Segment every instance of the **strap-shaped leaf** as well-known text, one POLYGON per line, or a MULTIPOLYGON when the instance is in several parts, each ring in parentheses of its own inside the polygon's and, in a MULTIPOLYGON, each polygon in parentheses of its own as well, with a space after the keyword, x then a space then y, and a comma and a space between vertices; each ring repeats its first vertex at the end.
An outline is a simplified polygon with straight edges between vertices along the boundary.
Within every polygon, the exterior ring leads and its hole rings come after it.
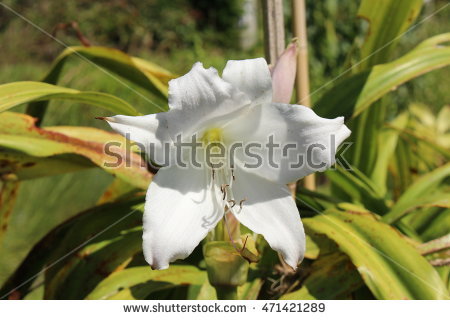
POLYGON ((36 127, 34 118, 24 114, 9 112, 0 113, 0 146, 21 152, 34 157, 49 157, 57 155, 69 154, 73 154, 84 157, 93 162, 97 166, 139 188, 146 189, 151 179, 151 175, 146 168, 142 158, 138 155, 125 148, 127 144, 126 140, 118 134, 110 133, 100 129, 77 127, 78 128, 62 127, 62 132, 58 132, 58 128, 50 128, 53 130, 48 130, 36 127), (109 148, 109 152, 105 152, 105 146, 107 143, 114 144, 109 148))
POLYGON ((390 58, 392 50, 398 41, 398 37, 412 24, 418 15, 423 4, 423 0, 383 0, 379 1, 367 0, 362 0, 357 15, 368 22, 369 26, 364 43, 361 49, 361 59, 364 59, 360 65, 360 69, 386 62, 390 58))
MULTIPOLYGON (((82 59, 97 66, 98 70, 107 76, 113 76, 117 75, 139 86, 161 98, 166 99, 168 94, 168 81, 176 77, 176 76, 163 68, 143 59, 130 56, 123 52, 116 49, 96 46, 90 47, 74 46, 66 49, 56 58, 51 69, 48 73, 41 81, 52 84, 57 84, 61 73, 65 64, 70 57, 77 57, 82 59)), ((30 103, 27 109, 27 113, 41 119, 45 113, 48 102, 44 101, 30 103)), ((155 112, 161 111, 159 106, 155 112)))
POLYGON ((366 176, 356 168, 352 168, 352 170, 348 171, 339 166, 336 166, 336 170, 330 170, 326 172, 327 177, 333 182, 333 190, 337 190, 335 194, 342 194, 342 200, 346 201, 362 203, 364 207, 379 214, 383 214, 387 212, 388 208, 378 187, 366 176))
POLYGON ((320 258, 311 265, 311 270, 309 275, 298 290, 282 295, 281 300, 290 300, 335 299, 344 298, 363 285, 363 282, 358 272, 347 256, 337 252, 320 258))
POLYGON ((151 270, 149 266, 141 267, 135 267, 116 272, 112 274, 98 285, 85 299, 144 299, 152 293, 157 291, 171 288, 182 285, 201 285, 207 281, 207 275, 205 271, 202 271, 192 266, 182 266, 172 265, 169 269, 163 270, 151 270))
POLYGON ((76 56, 84 58, 90 61, 99 67, 102 68, 108 72, 112 72, 130 81, 155 94, 167 97, 168 91, 168 81, 176 77, 173 73, 149 61, 139 58, 131 56, 117 49, 97 46, 86 47, 78 46, 74 46, 66 49, 56 58, 52 68, 42 81, 56 84, 61 71, 68 57, 76 56))
POLYGON ((367 108, 374 102, 390 91, 397 88, 400 85, 418 76, 436 69, 441 68, 450 64, 450 46, 446 45, 450 40, 450 33, 445 33, 425 40, 414 49, 398 59, 385 64, 374 66, 364 88, 361 93, 356 104, 353 116, 357 115, 367 108))
POLYGON ((382 219, 387 223, 393 223, 408 213, 411 209, 419 206, 436 202, 439 203, 446 200, 446 204, 448 207, 448 195, 436 193, 437 188, 436 187, 441 181, 450 175, 450 163, 449 163, 437 169, 436 169, 429 173, 422 176, 417 180, 406 190, 387 214, 382 219), (434 191, 435 193, 433 197, 425 197, 426 194, 431 192, 434 191))
POLYGON ((38 178, 61 174, 73 172, 80 170, 87 169, 95 167, 95 165, 87 159, 83 157, 74 155, 59 155, 46 158, 29 156, 29 155, 9 149, 3 149, 0 153, 0 173, 3 177, 3 179, 18 180, 25 180, 38 178))
MULTIPOLYGON (((77 252, 66 259, 63 264, 55 269, 48 270, 45 288, 45 299, 78 299, 83 298, 101 281, 108 275, 120 271, 130 263, 133 256, 140 253, 142 249, 142 231, 139 227, 134 230, 125 230, 108 239, 94 239, 89 243, 80 248, 77 252)), ((61 241, 71 241, 72 239, 65 238, 61 241)), ((76 229, 72 229, 69 234, 76 232, 76 229)), ((57 251, 60 256, 62 251, 57 251)), ((79 229, 85 226, 79 225, 79 229)), ((56 260, 54 257, 49 260, 56 260)))
MULTIPOLYGON (((141 229, 144 198, 139 197, 111 204, 106 204, 78 213, 74 218, 64 221, 45 235, 33 248, 17 270, 0 292, 0 296, 9 293, 14 287, 23 296, 27 294, 28 290, 34 279, 45 266, 51 266, 46 271, 46 298, 82 299, 102 280, 109 274, 125 266, 135 254, 141 252, 141 229)), ((46 223, 45 216, 41 216, 42 224, 46 223)))
MULTIPOLYGON (((378 144, 384 146, 381 148, 377 148, 379 149, 377 153, 374 167, 370 177, 374 184, 378 186, 382 194, 386 194, 387 190, 387 185, 388 169, 389 163, 395 152, 397 145, 399 137, 399 132, 390 128, 384 128, 379 131, 377 139, 378 144)), ((393 120, 389 125, 396 125, 403 128, 407 125, 408 117, 407 113, 402 113, 393 120)))
POLYGON ((16 82, 0 85, 0 112, 22 104, 37 101, 46 101, 54 99, 67 100, 71 100, 75 102, 89 104, 102 108, 109 111, 114 114, 119 114, 135 116, 140 114, 133 107, 123 100, 119 98, 109 94, 99 92, 81 91, 40 82, 26 81, 21 82, 16 82))
POLYGON ((415 48, 403 56, 391 62, 375 66, 369 71, 364 71, 340 82, 324 94, 314 109, 320 116, 331 118, 344 115, 347 119, 356 116, 369 107, 374 102, 378 100, 386 94, 406 82, 423 74, 450 64, 450 47, 444 44, 450 41, 450 33, 446 33, 428 39, 424 41, 415 48), (359 84, 366 79, 363 87, 359 84))
POLYGON ((325 235, 336 243, 341 251, 347 254, 360 273, 364 281, 374 295, 379 299, 441 299, 450 298, 449 293, 436 271, 415 247, 390 226, 377 220, 372 214, 352 211, 345 212, 335 209, 331 209, 316 217, 304 219, 304 223, 310 235, 325 235))
POLYGON ((445 235, 449 233, 450 227, 450 209, 434 208, 432 209, 437 209, 437 214, 433 215, 432 219, 423 223, 422 226, 425 226, 421 230, 421 238, 425 240, 431 240, 445 235))

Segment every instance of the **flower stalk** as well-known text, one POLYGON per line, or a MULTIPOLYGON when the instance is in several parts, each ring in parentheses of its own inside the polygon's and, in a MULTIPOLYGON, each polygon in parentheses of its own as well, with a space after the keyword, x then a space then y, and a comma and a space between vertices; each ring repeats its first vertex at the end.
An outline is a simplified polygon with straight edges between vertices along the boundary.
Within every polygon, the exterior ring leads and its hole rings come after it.
POLYGON ((215 287, 217 296, 220 300, 234 300, 238 298, 237 293, 238 286, 242 285, 246 282, 249 268, 249 262, 242 257, 240 253, 230 241, 211 241, 204 244, 203 251, 207 268, 208 278, 211 285, 215 287))

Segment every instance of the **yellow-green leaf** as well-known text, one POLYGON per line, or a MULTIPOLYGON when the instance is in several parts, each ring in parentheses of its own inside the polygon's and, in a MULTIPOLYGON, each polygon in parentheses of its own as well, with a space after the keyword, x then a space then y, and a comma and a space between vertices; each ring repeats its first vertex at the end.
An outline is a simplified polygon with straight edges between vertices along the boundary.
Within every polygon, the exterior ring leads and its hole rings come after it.
POLYGON ((428 39, 424 41, 415 48, 403 56, 391 62, 380 65, 374 66, 360 95, 356 104, 353 116, 357 115, 367 108, 374 102, 390 91, 395 89, 400 85, 411 79, 433 70, 446 66, 450 64, 450 48, 447 44, 450 40, 450 33, 446 33, 428 39))
POLYGON ((415 48, 403 56, 391 62, 374 66, 372 69, 363 71, 343 80, 334 86, 323 95, 314 108, 315 112, 321 116, 331 118, 344 115, 347 119, 356 116, 369 107, 376 101, 402 84, 423 74, 442 67, 450 65, 450 47, 444 44, 450 41, 450 33, 446 33, 428 39, 424 41, 415 48))
POLYGON ((335 242, 341 251, 348 255, 352 262, 356 266, 364 281, 374 295, 379 299, 441 299, 450 298, 449 293, 435 270, 416 248, 389 225, 379 221, 372 214, 352 211, 346 212, 335 209, 329 209, 322 214, 311 218, 303 219, 304 223, 311 236, 318 235, 324 235, 335 242))
POLYGON ((0 112, 25 103, 48 100, 57 99, 71 100, 80 103, 91 104, 109 111, 115 114, 119 114, 135 116, 140 114, 133 107, 123 100, 119 98, 109 94, 99 92, 81 91, 40 82, 26 81, 21 82, 16 82, 0 85, 0 112))
POLYGON ((371 66, 386 62, 399 39, 398 38, 414 21, 418 15, 424 0, 362 0, 358 12, 358 17, 362 18, 369 23, 369 28, 363 45, 361 51, 361 59, 363 59, 359 69, 362 69, 367 66, 371 66))
POLYGON ((86 299, 143 299, 153 292, 182 285, 200 285, 207 281, 207 277, 206 272, 200 270, 192 266, 182 266, 172 265, 169 269, 163 270, 151 270, 150 266, 140 267, 135 267, 116 272, 112 274, 104 280, 88 295, 86 299))
POLYGON ((450 163, 449 163, 422 176, 417 180, 406 190, 387 214, 382 219, 387 223, 393 223, 405 215, 410 210, 423 204, 429 204, 435 202, 441 202, 447 199, 447 207, 449 198, 448 194, 436 193, 436 189, 435 187, 444 179, 450 175, 450 163), (432 198, 424 197, 425 194, 432 191, 436 194, 432 198))
POLYGON ((354 291, 364 284, 356 269, 347 256, 340 253, 334 253, 319 258, 311 266, 311 270, 308 276, 299 289, 284 295, 279 299, 283 300, 291 300, 338 299, 354 291))
POLYGON ((57 155, 69 154, 73 154, 84 157, 101 168, 133 185, 142 189, 146 189, 151 179, 151 174, 147 169, 142 157, 125 148, 127 143, 124 137, 117 134, 107 132, 99 129, 78 127, 77 128, 63 127, 63 131, 67 133, 70 132, 70 136, 59 132, 56 127, 51 130, 36 127, 34 118, 23 114, 10 112, 0 113, 0 146, 23 153, 35 157, 49 157, 57 155), (109 143, 114 143, 110 147, 108 152, 105 151, 105 145, 109 143), (83 139, 75 136, 86 137, 85 131, 89 132, 89 138, 83 139))

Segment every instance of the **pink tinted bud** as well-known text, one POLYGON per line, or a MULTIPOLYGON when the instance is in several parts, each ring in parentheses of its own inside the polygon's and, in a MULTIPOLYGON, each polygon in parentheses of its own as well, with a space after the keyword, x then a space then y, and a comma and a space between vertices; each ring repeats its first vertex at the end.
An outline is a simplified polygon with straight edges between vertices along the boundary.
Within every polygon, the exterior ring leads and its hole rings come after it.
POLYGON ((296 73, 297 53, 297 47, 296 43, 291 43, 281 55, 277 61, 274 67, 271 69, 273 97, 272 101, 280 103, 289 103, 291 99, 294 86, 296 73))

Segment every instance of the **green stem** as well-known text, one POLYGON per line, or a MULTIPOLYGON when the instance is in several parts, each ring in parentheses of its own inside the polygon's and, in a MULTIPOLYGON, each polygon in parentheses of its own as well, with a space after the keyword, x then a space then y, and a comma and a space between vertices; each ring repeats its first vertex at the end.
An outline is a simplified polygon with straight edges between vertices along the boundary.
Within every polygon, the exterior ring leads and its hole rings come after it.
POLYGON ((238 298, 237 291, 237 287, 233 286, 216 286, 215 289, 216 289, 217 297, 220 300, 237 300, 238 298))

